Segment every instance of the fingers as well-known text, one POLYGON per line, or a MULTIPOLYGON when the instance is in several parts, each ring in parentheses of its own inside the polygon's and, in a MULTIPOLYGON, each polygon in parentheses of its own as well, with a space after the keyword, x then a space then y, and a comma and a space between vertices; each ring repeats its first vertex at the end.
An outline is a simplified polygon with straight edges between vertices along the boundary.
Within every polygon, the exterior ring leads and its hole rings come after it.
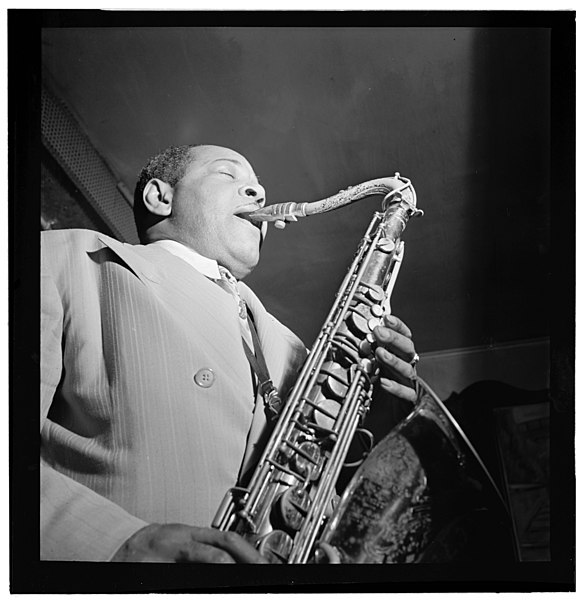
POLYGON ((236 563, 235 559, 223 548, 215 547, 211 544, 212 536, 205 534, 206 529, 180 524, 163 524, 150 529, 148 537, 137 541, 139 542, 135 549, 137 558, 141 554, 140 560, 147 561, 158 561, 208 563, 236 563))
POLYGON ((383 348, 379 347, 376 351, 376 357, 378 360, 379 366, 384 373, 401 382, 413 382, 416 378, 415 368, 409 363, 401 359, 392 353, 383 348))
POLYGON ((405 337, 412 338, 412 333, 408 326, 402 321, 397 317, 393 315, 384 315, 384 322, 386 326, 405 336, 405 337))
POLYGON ((417 376, 414 368, 409 364, 382 348, 377 348, 376 352, 376 356, 383 376, 380 376, 379 383, 384 390, 393 395, 406 401, 415 402, 416 398, 416 392, 415 385, 417 376))
POLYGON ((389 393, 406 401, 415 402, 416 398, 415 386, 417 377, 415 369, 410 363, 415 355, 415 348, 411 331, 403 321, 392 315, 385 315, 384 320, 386 326, 378 326, 372 331, 377 342, 376 357, 381 371, 380 382, 381 387, 389 393))
POLYGON ((192 540, 176 549, 174 558, 174 562, 203 563, 210 563, 233 564, 237 561, 227 552, 221 549, 192 540))
MULTIPOLYGON (((379 346, 383 347, 407 362, 411 361, 415 354, 415 348, 412 339, 403 333, 383 326, 378 326, 373 330, 373 334, 379 346)), ((409 331, 406 326, 407 331, 409 331)))
POLYGON ((138 562, 182 562, 205 563, 262 563, 267 562, 258 551, 240 536, 232 532, 223 532, 208 528, 195 527, 182 524, 153 524, 143 528, 128 540, 114 557, 113 561, 138 562))
POLYGON ((197 530, 196 537, 197 540, 223 550, 227 552, 234 560, 231 562, 248 563, 266 563, 267 561, 254 547, 239 535, 233 532, 224 532, 212 529, 194 527, 193 529, 197 530))
POLYGON ((415 403, 416 399, 416 390, 407 386, 386 378, 380 378, 379 382, 382 388, 389 393, 403 400, 415 403))

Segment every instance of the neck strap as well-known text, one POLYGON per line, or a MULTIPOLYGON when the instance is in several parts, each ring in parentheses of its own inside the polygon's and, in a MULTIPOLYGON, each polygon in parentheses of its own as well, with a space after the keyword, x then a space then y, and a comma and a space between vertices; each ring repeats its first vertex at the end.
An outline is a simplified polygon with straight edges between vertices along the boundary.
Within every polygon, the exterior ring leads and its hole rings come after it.
POLYGON ((273 420, 277 418, 282 408, 282 401, 276 388, 271 379, 257 334, 252 313, 248 312, 248 323, 250 330, 254 347, 254 353, 249 347, 245 340, 242 339, 244 350, 250 365, 258 380, 258 389, 263 398, 269 418, 273 420))

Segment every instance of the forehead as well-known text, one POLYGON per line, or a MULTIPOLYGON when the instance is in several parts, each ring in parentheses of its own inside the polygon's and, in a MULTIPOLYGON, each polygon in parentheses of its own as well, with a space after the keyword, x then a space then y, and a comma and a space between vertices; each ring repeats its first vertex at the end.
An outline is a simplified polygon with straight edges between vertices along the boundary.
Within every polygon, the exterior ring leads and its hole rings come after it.
POLYGON ((202 146, 192 149, 192 159, 191 168, 203 168, 215 162, 222 160, 235 163, 253 172, 253 170, 247 159, 236 151, 227 148, 216 146, 202 146))

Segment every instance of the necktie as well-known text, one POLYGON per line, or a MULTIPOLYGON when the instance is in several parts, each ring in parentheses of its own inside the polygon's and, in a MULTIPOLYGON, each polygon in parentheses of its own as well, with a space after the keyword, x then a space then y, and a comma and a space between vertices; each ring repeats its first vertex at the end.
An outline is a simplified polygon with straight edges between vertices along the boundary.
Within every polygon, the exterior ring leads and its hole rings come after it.
POLYGON ((234 297, 238 305, 238 310, 240 318, 244 320, 247 319, 247 310, 245 301, 241 297, 238 288, 236 279, 233 276, 225 267, 219 266, 219 271, 222 278, 216 282, 224 289, 234 297))
POLYGON ((241 298, 235 277, 224 267, 218 266, 222 279, 216 280, 217 284, 234 297, 238 305, 244 350, 250 365, 258 381, 258 388, 264 400, 270 418, 275 418, 283 407, 276 388, 271 380, 255 327, 252 320, 248 318, 248 313, 245 301, 241 298))

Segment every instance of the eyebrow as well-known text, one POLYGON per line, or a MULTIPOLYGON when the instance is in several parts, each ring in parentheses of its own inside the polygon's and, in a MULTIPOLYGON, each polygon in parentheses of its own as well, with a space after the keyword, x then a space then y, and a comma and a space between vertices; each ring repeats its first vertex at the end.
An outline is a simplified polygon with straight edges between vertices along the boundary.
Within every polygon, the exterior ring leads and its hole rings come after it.
MULTIPOLYGON (((218 158, 211 161, 210 164, 217 162, 227 161, 235 164, 241 167, 243 166, 241 162, 235 159, 227 158, 218 158)), ((255 173, 256 180, 260 183, 260 177, 258 177, 255 173)))

